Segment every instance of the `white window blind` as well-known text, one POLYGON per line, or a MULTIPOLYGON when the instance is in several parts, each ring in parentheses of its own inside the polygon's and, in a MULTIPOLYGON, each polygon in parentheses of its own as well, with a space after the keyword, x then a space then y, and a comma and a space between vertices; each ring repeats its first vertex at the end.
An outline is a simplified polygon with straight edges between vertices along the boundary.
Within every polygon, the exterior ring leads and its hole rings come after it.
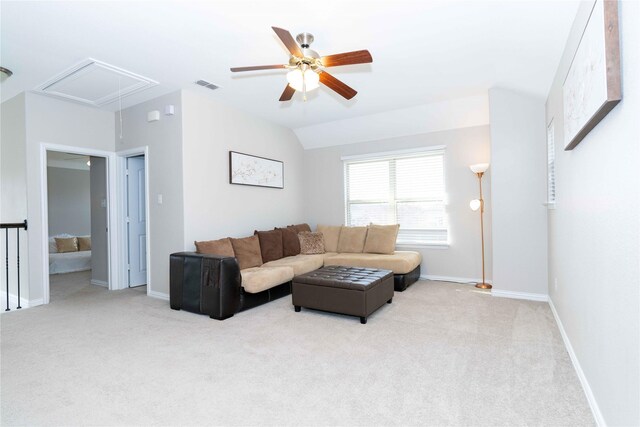
POLYGON ((400 224, 398 244, 448 244, 448 233, 445 203, 444 160, 444 148, 426 152, 391 155, 378 158, 354 159, 345 160, 346 225, 361 226, 371 224, 400 224))
POLYGON ((556 193, 555 170, 555 152, 554 129, 554 125, 553 120, 549 124, 547 130, 547 194, 548 192, 547 201, 550 204, 554 204, 556 201, 556 193))

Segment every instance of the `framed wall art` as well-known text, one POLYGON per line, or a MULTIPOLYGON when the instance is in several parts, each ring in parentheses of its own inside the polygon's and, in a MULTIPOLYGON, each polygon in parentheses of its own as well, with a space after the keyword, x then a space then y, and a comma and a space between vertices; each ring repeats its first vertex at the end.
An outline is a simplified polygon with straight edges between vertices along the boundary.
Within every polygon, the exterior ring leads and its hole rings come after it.
POLYGON ((622 98, 621 87, 620 57, 618 19, 618 0, 596 0, 594 4, 589 18, 574 56, 563 85, 565 150, 571 150, 612 110, 622 98))
POLYGON ((284 163, 280 161, 233 151, 229 151, 229 174, 230 184, 244 185, 284 189, 284 163))

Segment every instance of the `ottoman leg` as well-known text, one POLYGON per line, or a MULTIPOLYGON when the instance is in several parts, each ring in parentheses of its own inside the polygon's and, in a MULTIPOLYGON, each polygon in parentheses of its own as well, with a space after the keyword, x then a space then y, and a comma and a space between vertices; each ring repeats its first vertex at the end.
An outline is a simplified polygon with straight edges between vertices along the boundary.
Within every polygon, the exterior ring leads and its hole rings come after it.
POLYGON ((295 312, 300 312, 301 310, 301 306, 294 306, 295 312))
POLYGON ((387 304, 391 304, 392 303, 392 299, 394 298, 392 298, 388 300, 387 303, 387 304))
POLYGON ((366 324, 367 322, 367 318, 365 317, 360 317, 360 320, 361 324, 366 324))

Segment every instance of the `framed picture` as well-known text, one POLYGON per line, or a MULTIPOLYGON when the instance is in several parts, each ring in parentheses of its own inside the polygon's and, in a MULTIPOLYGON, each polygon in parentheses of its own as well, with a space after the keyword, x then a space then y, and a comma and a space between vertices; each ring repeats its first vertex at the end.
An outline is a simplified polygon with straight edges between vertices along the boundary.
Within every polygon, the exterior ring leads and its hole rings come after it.
POLYGON ((284 189, 284 165, 282 161, 275 160, 232 151, 229 151, 229 170, 230 184, 244 185, 275 188, 284 189))
POLYGON ((596 0, 594 4, 588 21, 581 38, 563 85, 564 117, 565 150, 571 150, 607 115, 622 98, 621 90, 618 18, 618 0, 596 0))

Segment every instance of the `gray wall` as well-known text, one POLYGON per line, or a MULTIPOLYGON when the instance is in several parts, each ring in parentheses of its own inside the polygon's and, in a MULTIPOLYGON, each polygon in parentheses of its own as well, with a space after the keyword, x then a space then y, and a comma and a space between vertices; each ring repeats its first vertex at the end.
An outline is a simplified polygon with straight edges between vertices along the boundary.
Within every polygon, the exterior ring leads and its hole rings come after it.
POLYGON ((29 227, 28 235, 29 247, 29 276, 30 300, 40 303, 43 296, 42 242, 48 239, 48 230, 43 230, 41 213, 42 207, 41 193, 46 190, 41 187, 40 151, 42 143, 46 143, 113 151, 115 130, 113 113, 32 93, 25 93, 26 135, 26 170, 27 186, 25 196, 27 200, 29 227))
POLYGON ((217 102, 195 92, 183 91, 183 145, 185 249, 194 250, 194 240, 205 240, 229 236, 236 237, 252 235, 255 229, 262 230, 306 220, 302 208, 304 165, 303 149, 292 131, 217 102), (284 161, 284 189, 279 189, 234 185, 229 183, 229 150, 284 161))
MULTIPOLYGON (((183 181, 182 158, 182 104, 180 92, 174 92, 126 109, 122 111, 123 124, 121 140, 119 120, 116 121, 115 146, 117 151, 149 146, 148 160, 149 218, 150 235, 147 237, 150 243, 151 251, 147 258, 150 265, 150 280, 149 289, 152 293, 169 294, 169 253, 184 250, 183 181), (147 122, 147 112, 155 110, 164 111, 164 105, 175 105, 175 115, 169 116, 161 115, 161 121, 147 122), (157 200, 160 193, 163 197, 163 203, 159 204, 157 200)), ((203 183, 197 183, 199 188, 203 187, 203 183)))
POLYGON ((95 284, 104 285, 108 285, 108 236, 107 232, 108 220, 108 214, 106 205, 107 197, 107 180, 106 159, 99 157, 91 157, 90 176, 90 203, 91 225, 92 255, 91 257, 92 275, 92 280, 95 284))
POLYGON ((91 235, 90 175, 89 170, 84 170, 54 167, 47 167, 48 201, 48 235, 53 236, 64 233, 80 236, 91 235))
MULTIPOLYGON (((476 280, 482 277, 479 213, 469 209, 469 201, 479 197, 477 177, 469 170, 469 164, 490 162, 490 132, 488 126, 474 127, 395 138, 309 150, 304 152, 304 177, 305 181, 304 204, 304 217, 314 227, 318 224, 344 224, 345 218, 344 175, 342 156, 354 155, 442 145, 446 146, 445 157, 445 182, 448 200, 447 210, 451 244, 446 248, 402 246, 398 250, 417 250, 423 254, 422 275, 445 277, 464 280, 476 280)), ((486 279, 491 280, 492 275, 491 240, 491 186, 492 172, 490 168, 483 178, 483 186, 486 209, 485 222, 486 279)))
POLYGON ((553 119, 555 128, 557 196, 556 209, 549 211, 549 270, 550 296, 604 422, 608 425, 640 425, 640 255, 640 87, 639 83, 640 69, 640 2, 623 0, 619 4, 620 34, 622 61, 623 100, 571 151, 564 151, 562 84, 586 22, 592 1, 581 6, 546 103, 546 123, 553 119))
POLYGON ((489 93, 491 132, 492 180, 491 184, 493 219, 493 277, 494 295, 500 291, 536 294, 541 298, 547 298, 547 223, 545 202, 546 198, 546 132, 544 120, 544 101, 505 89, 492 88, 489 93))
MULTIPOLYGON (((20 222, 27 218, 26 146, 25 95, 23 93, 2 103, 0 109, 0 222, 20 222)), ((28 273, 29 269, 28 244, 27 234, 21 231, 20 244, 21 252, 20 256, 21 270, 20 268, 21 297, 25 301, 29 299, 28 273)), ((17 283, 13 275, 10 279, 10 293, 17 296, 17 283)), ((9 250, 9 266, 16 266, 15 250, 9 250)), ((6 289, 6 275, 0 274, 0 289, 6 289)), ((15 234, 10 233, 10 248, 16 248, 15 234)), ((5 259, 5 245, 0 245, 0 259, 5 259)))

